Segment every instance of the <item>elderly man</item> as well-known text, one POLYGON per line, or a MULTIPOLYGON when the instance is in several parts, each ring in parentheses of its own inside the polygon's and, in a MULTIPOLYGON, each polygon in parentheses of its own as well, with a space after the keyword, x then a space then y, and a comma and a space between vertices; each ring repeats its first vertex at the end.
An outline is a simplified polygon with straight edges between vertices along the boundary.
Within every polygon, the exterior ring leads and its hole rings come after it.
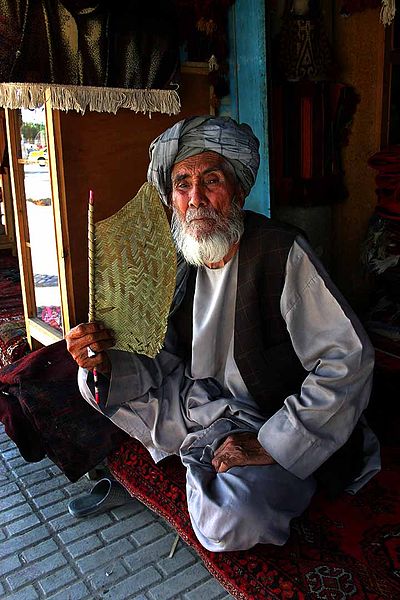
POLYGON ((179 257, 176 290, 164 347, 155 359, 111 349, 113 344, 112 333, 97 323, 79 325, 67 335, 68 348, 80 367, 79 383, 82 395, 128 433, 143 442, 156 461, 172 453, 178 453, 187 470, 187 501, 194 531, 203 545, 211 551, 242 550, 259 543, 284 544, 289 535, 291 519, 304 511, 316 489, 317 472, 324 481, 356 492, 379 468, 379 444, 361 416, 369 400, 373 365, 373 350, 357 318, 332 283, 302 235, 294 229, 241 208, 255 180, 259 163, 258 141, 249 127, 227 118, 197 117, 179 122, 151 143, 148 178, 157 188, 163 200, 172 207, 172 231, 179 257), (90 369, 96 367, 100 374, 100 405, 94 402, 90 369), (97 355, 88 358, 89 346, 97 355))

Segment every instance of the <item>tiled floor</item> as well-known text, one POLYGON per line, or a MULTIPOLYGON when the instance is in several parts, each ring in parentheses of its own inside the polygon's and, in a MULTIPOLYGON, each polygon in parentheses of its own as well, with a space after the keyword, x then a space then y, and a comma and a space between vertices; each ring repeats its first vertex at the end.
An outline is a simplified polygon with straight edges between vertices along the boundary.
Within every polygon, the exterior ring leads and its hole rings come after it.
POLYGON ((113 600, 228 600, 232 598, 211 576, 192 550, 180 540, 174 558, 167 558, 175 535, 168 524, 137 501, 103 514, 80 520, 73 518, 67 510, 68 501, 73 497, 90 491, 94 484, 85 477, 72 485, 53 463, 46 459, 38 463, 26 463, 0 426, 0 597, 9 600, 35 600, 45 598, 56 600, 104 599, 113 600))

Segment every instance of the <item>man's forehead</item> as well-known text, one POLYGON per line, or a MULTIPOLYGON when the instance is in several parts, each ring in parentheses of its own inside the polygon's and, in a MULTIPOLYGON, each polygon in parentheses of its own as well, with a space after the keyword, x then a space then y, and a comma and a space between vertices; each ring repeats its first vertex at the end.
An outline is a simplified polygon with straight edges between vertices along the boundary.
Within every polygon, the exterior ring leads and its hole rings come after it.
POLYGON ((220 155, 214 152, 204 152, 190 157, 179 162, 174 165, 172 171, 172 176, 173 178, 179 175, 185 175, 189 176, 193 174, 196 174, 211 170, 223 170, 226 165, 225 159, 220 155))

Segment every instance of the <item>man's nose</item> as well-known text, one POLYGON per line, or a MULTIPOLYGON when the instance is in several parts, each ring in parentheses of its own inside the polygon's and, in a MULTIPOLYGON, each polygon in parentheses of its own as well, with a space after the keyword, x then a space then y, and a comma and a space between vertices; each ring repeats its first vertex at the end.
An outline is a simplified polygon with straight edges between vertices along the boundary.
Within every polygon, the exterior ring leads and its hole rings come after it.
POLYGON ((197 208, 202 205, 205 205, 208 201, 203 189, 201 185, 199 184, 194 184, 191 189, 190 194, 189 202, 189 206, 196 208, 197 208))

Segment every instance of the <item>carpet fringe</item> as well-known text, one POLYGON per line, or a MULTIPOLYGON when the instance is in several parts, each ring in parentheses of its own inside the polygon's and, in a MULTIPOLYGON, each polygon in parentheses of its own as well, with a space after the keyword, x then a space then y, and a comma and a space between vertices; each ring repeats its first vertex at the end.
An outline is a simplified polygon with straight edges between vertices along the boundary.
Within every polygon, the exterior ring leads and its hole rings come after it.
POLYGON ((115 113, 122 107, 136 112, 149 113, 158 112, 170 115, 179 113, 181 105, 179 96, 176 90, 140 89, 133 89, 66 85, 39 83, 0 83, 0 106, 11 109, 18 109, 22 108, 31 109, 38 107, 44 104, 46 100, 46 91, 49 90, 52 108, 65 111, 73 110, 84 114, 86 110, 101 112, 115 113))

